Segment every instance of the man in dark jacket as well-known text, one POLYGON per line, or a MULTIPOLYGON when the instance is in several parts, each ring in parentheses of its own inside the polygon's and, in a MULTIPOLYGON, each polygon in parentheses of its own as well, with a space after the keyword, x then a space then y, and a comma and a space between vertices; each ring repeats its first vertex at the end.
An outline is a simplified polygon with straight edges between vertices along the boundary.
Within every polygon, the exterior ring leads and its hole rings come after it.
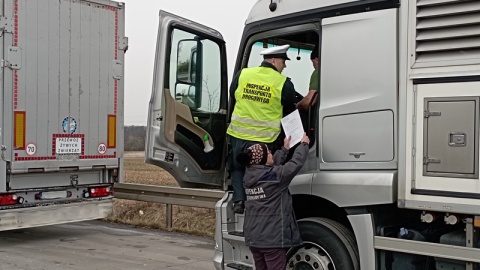
POLYGON ((255 263, 255 270, 277 270, 286 268, 286 253, 288 248, 301 245, 302 241, 292 206, 292 198, 288 188, 292 180, 305 163, 309 148, 309 138, 304 134, 300 144, 295 150, 292 159, 283 165, 281 165, 286 159, 288 153, 290 138, 285 138, 283 147, 272 155, 266 144, 255 144, 247 148, 245 153, 240 154, 236 157, 239 162, 247 165, 244 181, 244 185, 247 197, 245 204, 244 235, 246 244, 251 250, 255 263))

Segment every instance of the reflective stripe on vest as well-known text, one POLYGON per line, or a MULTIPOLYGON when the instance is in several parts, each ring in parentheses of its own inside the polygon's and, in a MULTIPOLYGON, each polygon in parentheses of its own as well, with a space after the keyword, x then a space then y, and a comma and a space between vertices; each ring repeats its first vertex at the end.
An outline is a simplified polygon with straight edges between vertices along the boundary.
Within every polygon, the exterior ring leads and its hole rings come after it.
POLYGON ((269 143, 275 141, 281 131, 280 122, 282 115, 281 95, 283 86, 287 78, 275 70, 269 67, 255 67, 243 69, 239 77, 238 87, 235 91, 235 98, 236 102, 232 116, 232 120, 226 134, 245 140, 269 143))
POLYGON ((278 127, 278 122, 276 121, 271 122, 267 121, 261 121, 248 118, 241 117, 236 115, 232 115, 232 119, 230 120, 244 123, 248 125, 259 126, 271 127, 275 128, 278 127))

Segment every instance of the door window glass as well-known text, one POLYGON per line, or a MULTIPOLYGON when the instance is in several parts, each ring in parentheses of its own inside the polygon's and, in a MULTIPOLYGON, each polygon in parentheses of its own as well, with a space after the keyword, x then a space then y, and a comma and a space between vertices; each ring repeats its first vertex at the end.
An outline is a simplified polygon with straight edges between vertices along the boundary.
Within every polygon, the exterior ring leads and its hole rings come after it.
POLYGON ((218 44, 213 41, 179 29, 174 29, 172 35, 172 46, 170 54, 169 87, 174 98, 178 101, 188 106, 194 111, 215 112, 219 112, 220 96, 221 70, 220 48, 218 44))

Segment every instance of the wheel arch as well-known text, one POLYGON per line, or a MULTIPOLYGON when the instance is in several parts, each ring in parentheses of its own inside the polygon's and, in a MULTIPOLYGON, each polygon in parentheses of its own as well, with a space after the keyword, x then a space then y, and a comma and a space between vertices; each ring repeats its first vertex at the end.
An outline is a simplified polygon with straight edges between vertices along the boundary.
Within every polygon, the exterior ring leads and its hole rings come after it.
POLYGON ((355 238, 359 248, 361 269, 375 269, 375 261, 373 239, 374 233, 373 218, 372 213, 363 207, 355 207, 343 208, 324 198, 317 196, 306 194, 292 194, 294 211, 297 219, 298 220, 309 218, 326 218, 337 222, 349 229, 355 238))
POLYGON ((348 214, 346 209, 340 207, 327 199, 312 195, 302 194, 295 194, 297 195, 292 195, 293 199, 293 206, 295 213, 297 221, 298 220, 310 217, 322 217, 330 219, 340 223, 349 229, 353 231, 352 226, 348 218, 348 214))
POLYGON ((322 265, 321 269, 344 270, 360 270, 358 247, 352 231, 342 224, 324 217, 310 217, 308 218, 300 219, 298 223, 301 235, 304 242, 302 246, 290 249, 287 255, 288 260, 287 269, 297 269, 297 265, 310 265, 313 269, 317 269, 322 265))

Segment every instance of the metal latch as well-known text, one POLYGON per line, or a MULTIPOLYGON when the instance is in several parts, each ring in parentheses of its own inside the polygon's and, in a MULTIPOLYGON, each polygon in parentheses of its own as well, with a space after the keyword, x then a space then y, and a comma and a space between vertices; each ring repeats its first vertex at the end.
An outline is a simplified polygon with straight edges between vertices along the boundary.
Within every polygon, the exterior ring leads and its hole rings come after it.
POLYGON ((423 159, 423 163, 424 165, 428 165, 430 163, 441 163, 441 160, 440 159, 430 158, 428 157, 424 157, 423 159))
POLYGON ((8 67, 12 69, 18 70, 21 69, 22 50, 21 49, 20 47, 12 46, 11 45, 8 49, 8 67))
POLYGON ((128 49, 128 37, 119 37, 118 45, 118 49, 121 50, 123 50, 125 53, 128 49))
POLYGON ((121 61, 119 60, 114 60, 113 65, 113 78, 119 80, 122 78, 123 70, 123 65, 121 61))
POLYGON ((441 112, 438 112, 426 110, 424 112, 424 118, 427 118, 431 116, 441 116, 441 112))
POLYGON ((465 146, 466 144, 466 133, 458 132, 453 132, 449 134, 449 146, 465 146))
POLYGON ((76 187, 78 184, 78 175, 72 175, 71 174, 70 179, 71 186, 76 187))
POLYGON ((13 33, 14 27, 13 28, 14 24, 13 18, 9 18, 2 16, 0 16, 0 28, 2 31, 3 32, 13 33))

